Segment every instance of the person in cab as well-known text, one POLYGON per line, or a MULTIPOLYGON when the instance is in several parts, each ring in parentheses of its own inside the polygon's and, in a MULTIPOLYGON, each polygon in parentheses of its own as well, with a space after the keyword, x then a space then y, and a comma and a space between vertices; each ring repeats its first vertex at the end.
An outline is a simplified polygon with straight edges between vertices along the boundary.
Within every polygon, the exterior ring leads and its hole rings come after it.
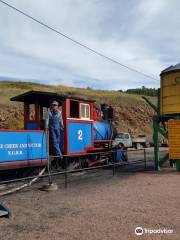
POLYGON ((60 110, 59 109, 59 103, 56 101, 52 101, 46 115, 45 120, 45 129, 48 130, 49 130, 53 153, 56 156, 62 156, 61 147, 61 135, 64 127, 63 123, 62 114, 60 110))

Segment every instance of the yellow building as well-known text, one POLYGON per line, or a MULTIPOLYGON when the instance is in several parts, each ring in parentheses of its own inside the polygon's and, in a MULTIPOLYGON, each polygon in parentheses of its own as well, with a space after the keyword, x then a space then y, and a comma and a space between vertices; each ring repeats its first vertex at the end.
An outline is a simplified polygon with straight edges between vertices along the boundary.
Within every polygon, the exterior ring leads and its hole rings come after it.
POLYGON ((161 77, 161 86, 160 105, 160 114, 163 115, 176 114, 180 114, 180 63, 174 66, 171 66, 162 71, 160 75, 161 77))

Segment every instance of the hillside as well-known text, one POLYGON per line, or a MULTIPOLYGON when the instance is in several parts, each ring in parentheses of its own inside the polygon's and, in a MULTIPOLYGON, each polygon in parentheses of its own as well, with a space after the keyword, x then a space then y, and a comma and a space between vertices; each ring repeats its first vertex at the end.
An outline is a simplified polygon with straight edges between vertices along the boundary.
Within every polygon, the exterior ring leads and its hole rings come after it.
MULTIPOLYGON (((142 100, 141 96, 124 93, 116 91, 109 91, 89 89, 76 88, 63 86, 51 86, 39 84, 32 83, 18 82, 0 82, 0 128, 14 128, 19 129, 23 128, 23 123, 22 104, 20 103, 11 102, 9 99, 13 96, 23 93, 30 90, 34 90, 49 91, 67 94, 73 96, 77 96, 96 100, 98 104, 102 103, 106 103, 112 105, 115 109, 116 115, 116 119, 115 123, 119 131, 130 131, 134 134, 151 133, 153 112, 151 108, 142 100)), ((151 99, 154 101, 157 99, 153 98, 151 99)))

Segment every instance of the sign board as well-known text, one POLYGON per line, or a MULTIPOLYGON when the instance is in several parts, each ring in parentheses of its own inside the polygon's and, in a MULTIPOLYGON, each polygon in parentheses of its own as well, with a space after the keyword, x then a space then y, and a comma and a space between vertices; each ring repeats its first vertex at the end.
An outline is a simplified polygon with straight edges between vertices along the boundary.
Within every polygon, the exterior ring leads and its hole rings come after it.
POLYGON ((180 159, 180 120, 169 120, 168 123, 168 136, 169 152, 169 158, 172 159, 180 159))
POLYGON ((86 151, 86 147, 91 147, 93 139, 92 138, 92 123, 80 122, 68 122, 68 153, 71 154, 78 153, 82 153, 86 151))
POLYGON ((30 131, 26 130, 28 131, 0 131, 0 164, 2 163, 6 163, 25 161, 43 160, 47 159, 46 150, 46 134, 43 133, 45 132, 39 131, 30 131))

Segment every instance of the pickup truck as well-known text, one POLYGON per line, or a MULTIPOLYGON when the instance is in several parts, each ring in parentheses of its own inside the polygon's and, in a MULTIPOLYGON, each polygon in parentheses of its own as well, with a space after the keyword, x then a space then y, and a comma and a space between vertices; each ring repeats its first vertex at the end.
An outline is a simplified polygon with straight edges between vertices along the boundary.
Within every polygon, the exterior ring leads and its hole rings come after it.
POLYGON ((146 138, 146 136, 144 135, 139 135, 136 137, 131 136, 130 133, 121 132, 119 133, 118 133, 112 144, 113 144, 113 147, 115 147, 120 144, 126 148, 131 148, 135 147, 136 149, 140 149, 144 147, 147 147, 146 138))

